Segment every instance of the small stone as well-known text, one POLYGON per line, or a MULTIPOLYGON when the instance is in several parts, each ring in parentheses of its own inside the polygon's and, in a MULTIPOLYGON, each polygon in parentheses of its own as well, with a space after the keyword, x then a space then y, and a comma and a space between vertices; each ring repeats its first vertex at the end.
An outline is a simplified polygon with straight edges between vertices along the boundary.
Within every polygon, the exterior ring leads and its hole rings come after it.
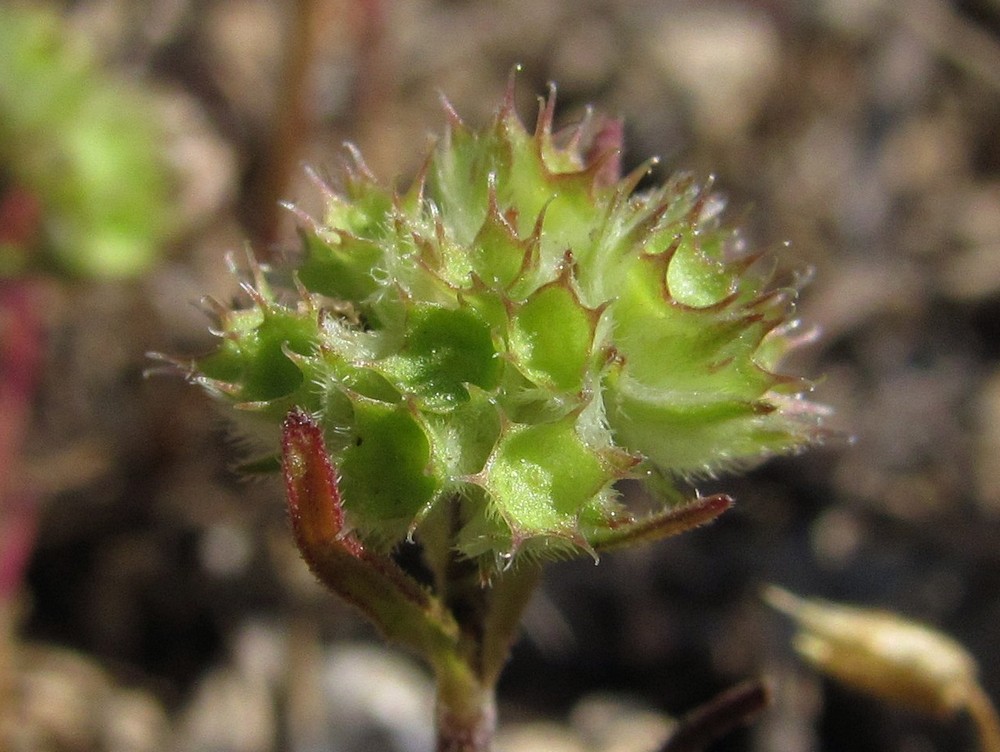
POLYGON ((661 24, 651 31, 648 45, 651 53, 669 82, 687 96, 697 130, 710 138, 724 141, 744 133, 758 114, 777 79, 780 59, 780 40, 773 24, 767 16, 740 5, 694 8, 665 15, 661 24))
POLYGON ((495 745, 496 752, 589 752, 588 747, 568 728, 562 725, 550 722, 532 722, 513 725, 509 728, 502 728, 498 733, 495 745))

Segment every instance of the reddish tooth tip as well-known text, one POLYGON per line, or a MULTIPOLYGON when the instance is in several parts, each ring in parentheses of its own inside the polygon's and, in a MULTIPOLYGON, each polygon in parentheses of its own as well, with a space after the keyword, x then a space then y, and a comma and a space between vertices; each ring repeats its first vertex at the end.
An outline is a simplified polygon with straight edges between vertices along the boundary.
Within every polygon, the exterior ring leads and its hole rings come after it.
POLYGON ((442 92, 439 95, 440 102, 445 114, 448 124, 451 129, 461 129, 465 127, 464 123, 452 104, 442 92))
POLYGON ((371 182, 375 181, 374 175, 368 166, 359 148, 352 142, 344 142, 344 147, 349 153, 356 169, 364 179, 371 182))
POLYGON ((535 136, 538 138, 551 135, 554 119, 556 99, 556 88, 554 83, 550 82, 548 90, 548 96, 544 98, 539 97, 539 113, 536 121, 535 136))
POLYGON ((522 70, 521 64, 515 64, 511 69, 506 84, 503 98, 502 111, 504 115, 514 112, 515 102, 516 82, 517 76, 522 70))
POLYGON ((593 138, 585 158, 586 165, 595 169, 594 178, 595 184, 599 187, 607 187, 615 185, 621 178, 621 156, 623 148, 624 134, 624 124, 620 118, 603 120, 599 129, 593 138))

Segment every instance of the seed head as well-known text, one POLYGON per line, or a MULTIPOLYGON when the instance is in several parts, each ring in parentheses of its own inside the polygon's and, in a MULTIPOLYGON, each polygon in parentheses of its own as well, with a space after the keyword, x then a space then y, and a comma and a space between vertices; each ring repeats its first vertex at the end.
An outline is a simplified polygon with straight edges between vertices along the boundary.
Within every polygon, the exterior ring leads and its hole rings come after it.
POLYGON ((675 531, 679 514, 695 525, 719 514, 730 502, 719 496, 681 507, 636 522, 620 501, 614 484, 625 478, 691 479, 796 450, 820 439, 822 410, 802 397, 810 384, 777 372, 778 363, 802 337, 793 315, 795 288, 774 286, 763 264, 719 218, 720 203, 709 189, 682 175, 653 190, 635 191, 650 163, 623 178, 619 174, 622 128, 618 121, 591 117, 568 131, 553 132, 554 91, 542 103, 533 133, 519 121, 511 89, 487 129, 472 131, 447 105, 448 126, 408 190, 399 193, 377 182, 355 151, 338 190, 320 184, 327 205, 321 218, 301 214, 302 255, 282 275, 254 266, 245 287, 250 307, 220 312, 220 348, 194 365, 197 380, 274 431, 295 407, 314 415, 337 473, 347 524, 366 545, 386 548, 421 531, 425 521, 458 504, 455 547, 490 573, 523 556, 544 556, 596 550, 675 531))

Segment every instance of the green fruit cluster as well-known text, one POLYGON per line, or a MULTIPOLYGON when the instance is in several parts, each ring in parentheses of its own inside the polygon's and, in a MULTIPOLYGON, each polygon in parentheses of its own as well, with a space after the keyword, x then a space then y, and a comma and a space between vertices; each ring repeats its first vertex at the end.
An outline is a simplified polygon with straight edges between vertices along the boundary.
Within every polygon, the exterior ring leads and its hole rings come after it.
POLYGON ((677 177, 658 189, 635 191, 650 165, 620 178, 621 124, 589 119, 568 132, 552 133, 554 95, 543 101, 533 133, 521 123, 510 91, 490 126, 473 132, 448 108, 449 126, 407 191, 394 191, 377 182, 356 153, 338 192, 324 185, 325 213, 315 220, 301 214, 303 254, 291 270, 260 270, 244 285, 253 305, 241 310, 218 309, 221 347, 193 365, 197 380, 275 430, 293 407, 316 416, 335 469, 348 525, 365 544, 388 548, 447 514, 457 522, 452 546, 493 571, 522 556, 558 555, 607 547, 633 519, 619 500, 615 482, 628 478, 692 478, 798 449, 820 438, 822 411, 802 396, 808 383, 776 373, 779 361, 797 340, 793 289, 775 288, 735 232, 720 225, 718 201, 687 177, 677 177))

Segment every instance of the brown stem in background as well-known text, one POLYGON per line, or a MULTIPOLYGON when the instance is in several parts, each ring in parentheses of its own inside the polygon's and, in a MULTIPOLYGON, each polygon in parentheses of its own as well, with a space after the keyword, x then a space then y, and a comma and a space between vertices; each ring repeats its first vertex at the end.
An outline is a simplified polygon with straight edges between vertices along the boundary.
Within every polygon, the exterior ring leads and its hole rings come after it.
POLYGON ((381 0, 357 0, 346 14, 339 3, 332 3, 328 0, 296 0, 287 34, 285 63, 281 76, 276 109, 276 122, 264 149, 264 163, 257 179, 248 189, 245 212, 245 220, 252 243, 259 257, 267 260, 280 238, 282 211, 280 202, 288 198, 287 192, 299 163, 304 145, 315 128, 314 115, 310 105, 311 74, 320 52, 325 30, 333 24, 351 24, 357 37, 356 65, 358 72, 350 105, 351 118, 365 128, 367 122, 378 118, 385 95, 384 51, 381 44, 384 28, 384 10, 381 0))
MULTIPOLYGON (((35 545, 39 500, 29 488, 20 488, 16 470, 21 466, 21 451, 43 362, 44 325, 39 312, 39 289, 30 279, 0 280, 0 736, 12 721, 8 714, 14 706, 14 633, 17 625, 16 598, 21 587, 25 569, 35 545)), ((0 236, 9 229, 0 216, 0 236)))
POLYGON ((943 0, 907 0, 897 4, 891 3, 884 7, 894 13, 897 20, 920 39, 937 55, 995 90, 1000 90, 1000 47, 992 34, 985 28, 965 19, 952 4, 943 0))
POLYGON ((398 155, 390 139, 385 138, 388 124, 393 122, 392 99, 397 77, 393 65, 393 51, 386 38, 387 4, 382 0, 355 0, 356 72, 353 84, 350 106, 355 133, 352 139, 357 141, 370 164, 375 167, 376 175, 388 168, 391 175, 398 173, 398 155))
POLYGON ((285 46, 286 56, 276 107, 276 122, 265 149, 265 161, 258 181, 248 189, 246 216, 247 228, 259 257, 268 258, 279 239, 280 215, 280 201, 284 198, 292 175, 297 166, 304 140, 310 129, 309 102, 309 73, 319 45, 323 0, 298 0, 294 4, 293 17, 288 29, 285 46))
POLYGON ((691 712, 680 720, 675 730, 658 752, 702 752, 713 742, 739 727, 753 720, 770 703, 770 693, 763 681, 756 680, 743 683, 724 692, 691 712))
POLYGON ((388 74, 386 62, 388 52, 383 44, 385 28, 385 8, 382 0, 357 0, 357 62, 358 70, 352 98, 352 108, 360 114, 362 120, 371 119, 381 113, 386 91, 388 74))

